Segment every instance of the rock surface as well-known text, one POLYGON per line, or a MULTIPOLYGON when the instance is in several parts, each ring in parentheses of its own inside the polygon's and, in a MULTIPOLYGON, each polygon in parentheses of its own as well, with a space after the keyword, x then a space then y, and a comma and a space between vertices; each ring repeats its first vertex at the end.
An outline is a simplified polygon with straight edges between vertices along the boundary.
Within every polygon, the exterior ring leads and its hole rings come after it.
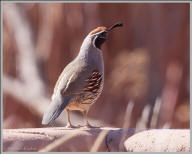
POLYGON ((3 152, 12 151, 24 151, 31 152, 35 151, 46 152, 50 151, 59 152, 66 152, 71 151, 78 152, 111 151, 138 151, 136 152, 145 151, 173 151, 190 151, 190 130, 174 130, 176 129, 166 130, 162 129, 156 130, 137 130, 130 128, 124 128, 126 129, 118 128, 99 128, 95 129, 85 128, 80 128, 76 129, 60 127, 53 127, 51 128, 41 128, 19 129, 3 129, 3 152))
POLYGON ((125 149, 129 152, 189 152, 190 150, 190 130, 182 129, 177 130, 167 129, 158 129, 160 130, 155 129, 154 130, 150 130, 138 133, 127 139, 124 143, 125 149))

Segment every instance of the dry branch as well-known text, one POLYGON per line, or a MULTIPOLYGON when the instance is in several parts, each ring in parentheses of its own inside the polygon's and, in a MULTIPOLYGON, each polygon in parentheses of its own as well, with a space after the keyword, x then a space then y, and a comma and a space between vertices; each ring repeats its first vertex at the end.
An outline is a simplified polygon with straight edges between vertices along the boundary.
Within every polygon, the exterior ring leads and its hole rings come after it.
POLYGON ((18 77, 14 78, 10 76, 4 74, 3 79, 3 89, 4 93, 11 94, 9 95, 13 96, 19 100, 21 100, 20 103, 24 103, 22 105, 32 108, 37 114, 40 118, 41 117, 43 113, 43 109, 47 107, 49 100, 46 96, 46 88, 47 88, 42 79, 39 72, 40 72, 38 66, 38 61, 36 55, 35 46, 33 42, 33 35, 32 30, 30 26, 29 21, 25 14, 24 10, 21 9, 18 5, 14 4, 6 4, 3 9, 4 17, 5 20, 8 24, 8 28, 13 34, 13 38, 15 39, 17 48, 17 58, 16 56, 17 64, 16 68, 17 66, 18 74, 17 72, 18 77))

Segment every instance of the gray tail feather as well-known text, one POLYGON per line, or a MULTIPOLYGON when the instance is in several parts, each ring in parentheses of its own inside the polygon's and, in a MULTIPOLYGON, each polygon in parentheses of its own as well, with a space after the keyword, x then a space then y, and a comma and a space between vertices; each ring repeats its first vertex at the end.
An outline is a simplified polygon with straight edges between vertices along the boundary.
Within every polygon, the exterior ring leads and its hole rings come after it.
POLYGON ((47 111, 44 113, 42 123, 44 125, 46 125, 50 123, 56 119, 61 113, 68 104, 70 100, 70 98, 64 98, 64 101, 63 99, 61 103, 60 103, 54 100, 52 101, 48 107, 47 111))

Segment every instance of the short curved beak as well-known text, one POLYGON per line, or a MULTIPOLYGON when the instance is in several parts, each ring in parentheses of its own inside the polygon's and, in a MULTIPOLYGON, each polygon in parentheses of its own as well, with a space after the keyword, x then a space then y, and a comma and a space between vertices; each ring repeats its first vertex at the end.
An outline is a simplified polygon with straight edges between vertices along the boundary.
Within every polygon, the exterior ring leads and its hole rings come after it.
POLYGON ((108 34, 108 32, 105 33, 107 34, 100 36, 99 37, 105 40, 109 40, 110 38, 108 34))
POLYGON ((106 35, 102 37, 104 38, 102 39, 109 40, 110 38, 108 34, 109 32, 115 28, 120 27, 124 26, 123 25, 122 23, 118 23, 116 24, 115 24, 106 30, 106 35))
POLYGON ((109 40, 110 38, 108 34, 105 36, 105 40, 109 40))

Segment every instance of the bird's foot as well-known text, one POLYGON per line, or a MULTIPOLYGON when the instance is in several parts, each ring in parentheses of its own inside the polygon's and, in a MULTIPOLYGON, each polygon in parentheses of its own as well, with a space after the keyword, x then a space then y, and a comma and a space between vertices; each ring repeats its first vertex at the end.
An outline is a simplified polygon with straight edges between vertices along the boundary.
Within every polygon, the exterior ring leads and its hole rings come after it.
POLYGON ((88 123, 83 127, 88 128, 101 128, 98 126, 92 126, 92 125, 88 123))
POLYGON ((73 125, 69 123, 64 127, 67 128, 80 128, 81 126, 80 125, 76 126, 73 125))

